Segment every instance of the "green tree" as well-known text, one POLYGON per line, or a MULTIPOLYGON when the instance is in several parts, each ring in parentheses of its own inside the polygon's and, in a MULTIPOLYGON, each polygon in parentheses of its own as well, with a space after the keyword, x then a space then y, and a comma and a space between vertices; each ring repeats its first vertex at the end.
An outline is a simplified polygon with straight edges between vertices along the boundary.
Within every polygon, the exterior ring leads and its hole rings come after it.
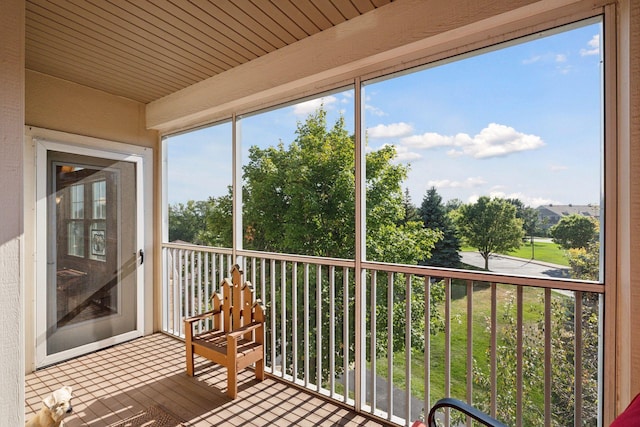
POLYGON ((477 248, 485 261, 485 269, 488 269, 489 256, 496 252, 507 252, 520 246, 524 233, 522 220, 516 217, 516 208, 506 200, 498 198, 491 199, 483 195, 476 203, 463 205, 458 210, 455 219, 460 233, 470 246, 477 248))
POLYGON ((209 246, 224 247, 232 247, 232 197, 231 190, 229 187, 228 194, 217 198, 212 197, 208 199, 204 213, 205 224, 205 228, 198 233, 199 239, 204 244, 209 246))
POLYGON ((460 242, 453 222, 447 214, 447 210, 445 206, 442 202, 442 198, 438 193, 435 187, 431 187, 427 192, 418 211, 425 227, 434 230, 439 230, 443 233, 443 238, 437 242, 431 252, 431 256, 423 261, 424 265, 429 265, 443 267, 458 267, 460 262, 460 242))
POLYGON ((456 198, 447 201, 445 205, 445 209, 447 213, 448 214, 460 208, 464 203, 460 199, 456 198))
MULTIPOLYGON (((563 296, 552 296, 550 305, 551 327, 551 370, 552 374, 551 391, 551 426, 565 426, 574 425, 575 391, 575 308, 574 299, 563 296)), ((516 369, 517 363, 515 349, 517 342, 517 329, 513 293, 507 300, 498 333, 497 358, 497 418, 508 425, 516 425, 516 369)), ((523 424, 533 426, 544 425, 544 407, 542 398, 544 381, 544 355, 545 325, 542 319, 537 323, 528 323, 523 326, 523 385, 527 391, 523 393, 523 424)), ((582 387, 582 425, 596 425, 598 404, 598 315, 597 294, 582 293, 583 309, 581 318, 582 326, 582 377, 578 379, 582 387)), ((481 366, 474 360, 474 383, 479 386, 474 394, 475 404, 484 411, 488 412, 490 405, 490 382, 488 366, 481 366)), ((490 328, 489 321, 486 328, 490 328)))
POLYGON ((598 235, 598 223, 592 218, 577 214, 573 214, 564 217, 555 225, 551 227, 549 231, 553 241, 565 249, 578 248, 585 248, 597 239, 598 235))
MULTIPOLYGON (((355 188, 354 137, 347 132, 342 116, 332 127, 327 126, 326 113, 322 107, 297 125, 295 140, 288 145, 283 143, 263 149, 255 146, 249 148, 249 159, 243 170, 244 183, 243 206, 245 247, 256 250, 338 258, 353 258, 355 254, 355 188)), ((395 147, 386 146, 366 154, 366 214, 367 226, 366 247, 368 260, 410 264, 416 264, 427 256, 441 235, 439 231, 424 228, 419 218, 413 218, 410 200, 403 193, 401 185, 407 174, 407 166, 393 162, 397 155, 395 147)), ((402 275, 395 275, 391 284, 393 301, 387 305, 388 281, 380 276, 375 284, 378 305, 381 315, 377 317, 377 332, 386 334, 386 310, 392 306, 394 324, 404 323, 404 313, 395 308, 405 303, 404 281, 402 275)), ((342 297, 342 287, 337 287, 334 300, 329 302, 328 276, 311 273, 316 280, 310 281, 313 295, 321 285, 322 300, 312 302, 319 307, 327 307, 334 301, 337 313, 344 311, 343 302, 353 305, 353 297, 346 302, 342 297)), ((329 312, 321 308, 322 322, 312 318, 310 335, 312 358, 316 357, 314 339, 316 330, 322 328, 322 337, 328 337, 329 312)), ((328 375, 328 351, 322 351, 322 358, 313 362, 322 365, 323 379, 328 375)), ((290 293, 291 289, 277 287, 274 296, 269 295, 266 300, 279 300, 280 292, 290 293)), ((424 298, 424 289, 416 282, 414 293, 415 301, 424 298)), ((394 350, 404 345, 403 331, 395 335, 394 350)), ((414 312, 416 319, 424 315, 424 307, 416 306, 414 312)), ((304 318, 301 305, 286 310, 298 310, 298 318, 304 318)), ((336 347, 341 346, 342 334, 336 335, 336 347)), ((342 361, 336 360, 337 371, 343 366, 342 361)), ((342 319, 336 319, 337 329, 341 328, 342 319)), ((305 281, 300 277, 297 283, 301 287, 305 281)), ((303 295, 303 289, 298 288, 297 295, 303 295)), ((293 316, 288 313, 286 318, 289 323, 293 316)), ((280 271, 273 272, 279 280, 280 271)), ((416 336, 423 332, 416 328, 416 336)), ((301 358, 304 353, 301 349, 298 353, 301 358)), ((311 311, 320 309, 312 306, 311 311)))
POLYGON ((207 209, 207 202, 203 201, 194 201, 190 200, 186 204, 178 203, 168 206, 169 228, 169 241, 182 241, 195 244, 200 244, 198 233, 206 227, 205 213, 207 209))
POLYGON ((420 218, 419 210, 412 202, 408 188, 404 192, 403 201, 403 205, 405 212, 403 223, 411 222, 417 222, 421 221, 421 216, 420 218))
POLYGON ((523 220, 523 228, 525 232, 525 235, 529 237, 532 252, 531 259, 535 259, 534 244, 534 237, 536 234, 541 232, 540 227, 541 223, 538 211, 537 209, 527 206, 520 200, 516 198, 517 199, 507 199, 507 201, 516 207, 516 218, 523 220))
POLYGON ((569 266, 570 265, 572 278, 580 280, 588 280, 597 281, 599 280, 600 252, 600 245, 598 241, 589 243, 587 247, 575 248, 568 249, 569 266))
MULTIPOLYGON (((342 117, 328 130, 326 119, 326 111, 319 109, 298 125, 295 139, 288 147, 281 143, 276 147, 261 148, 251 147, 249 151, 249 162, 244 167, 245 190, 244 197, 244 216, 246 243, 252 249, 328 257, 353 258, 355 254, 355 187, 354 138, 348 134, 342 117)), ((401 184, 407 175, 407 166, 392 163, 397 154, 394 146, 386 146, 366 154, 367 230, 367 253, 370 260, 415 264, 429 253, 440 236, 439 232, 423 228, 418 218, 413 219, 410 201, 403 195, 401 184)))
POLYGON ((169 224, 169 241, 182 241, 194 244, 221 247, 230 247, 232 242, 232 197, 229 189, 229 194, 217 198, 211 197, 205 201, 189 201, 185 204, 179 203, 169 206, 168 212, 169 224))
POLYGON ((328 131, 326 124, 326 112, 321 109, 298 125, 296 132, 297 138, 287 147, 282 142, 276 147, 261 148, 254 146, 249 149, 249 162, 244 166, 245 192, 243 197, 245 238, 246 245, 252 249, 319 256, 350 258, 354 257, 354 193, 354 150, 353 139, 345 130, 343 117, 328 131))
MULTIPOLYGON (((515 295, 511 291, 506 299, 498 333, 499 338, 496 350, 496 360, 498 373, 496 388, 498 392, 497 401, 497 418, 507 425, 516 425, 517 418, 516 414, 517 382, 516 378, 517 354, 515 350, 517 346, 517 322, 515 316, 515 295)), ((537 324, 527 324, 523 333, 523 385, 529 391, 536 388, 542 381, 544 373, 544 368, 540 362, 544 360, 544 335, 539 332, 537 324)), ((474 396, 476 405, 482 410, 488 413, 490 406, 490 397, 489 393, 491 382, 487 367, 480 367, 474 358, 473 376, 474 382, 479 386, 478 393, 474 396)), ((534 394, 526 391, 523 395, 523 425, 534 426, 544 425, 544 413, 543 408, 537 404, 534 394)), ((487 319, 487 331, 491 328, 489 319, 487 319)))

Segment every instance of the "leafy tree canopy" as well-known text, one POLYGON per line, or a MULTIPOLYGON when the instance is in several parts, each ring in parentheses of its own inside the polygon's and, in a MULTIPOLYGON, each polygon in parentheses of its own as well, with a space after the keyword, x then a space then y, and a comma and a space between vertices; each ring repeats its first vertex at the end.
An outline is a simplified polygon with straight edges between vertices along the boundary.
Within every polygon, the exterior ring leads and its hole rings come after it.
POLYGON ((538 210, 529 206, 525 206, 523 202, 519 199, 515 198, 516 199, 505 199, 510 203, 516 207, 516 217, 523 220, 523 228, 526 234, 532 238, 536 233, 541 232, 540 227, 541 223, 539 215, 538 210))
MULTIPOLYGON (((355 257, 355 185, 354 138, 348 134, 342 116, 330 129, 327 125, 326 111, 321 108, 298 124, 295 140, 287 147, 282 142, 276 147, 261 148, 254 146, 249 149, 249 161, 244 167, 245 191, 243 198, 246 244, 253 249, 309 255, 348 258, 355 257)), ((410 218, 411 210, 400 186, 407 175, 407 167, 391 163, 397 154, 394 146, 387 146, 366 154, 367 234, 368 259, 390 262, 416 263, 426 255, 441 236, 438 232, 424 229, 421 223, 410 218)))
POLYGON ((504 199, 481 196, 476 203, 463 205, 458 209, 455 219, 461 234, 470 246, 477 248, 485 261, 485 269, 488 269, 489 256, 493 253, 510 251, 519 247, 524 235, 522 219, 516 218, 516 207, 504 199))
POLYGON ((557 224, 550 228, 549 232, 554 242, 565 249, 580 248, 585 248, 597 240, 599 229, 597 222, 592 218, 577 214, 573 214, 561 218, 557 224))
POLYGON ((181 241, 195 244, 222 247, 230 247, 232 242, 232 206, 231 189, 228 194, 217 198, 211 197, 205 201, 189 201, 185 204, 179 203, 169 206, 169 241, 181 241))

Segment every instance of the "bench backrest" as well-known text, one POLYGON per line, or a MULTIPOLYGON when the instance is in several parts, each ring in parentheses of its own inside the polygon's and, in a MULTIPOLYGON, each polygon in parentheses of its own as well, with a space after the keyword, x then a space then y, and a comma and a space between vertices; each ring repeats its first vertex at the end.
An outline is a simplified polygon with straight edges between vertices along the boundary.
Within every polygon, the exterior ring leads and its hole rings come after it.
POLYGON ((213 297, 213 310, 220 311, 221 315, 214 316, 214 325, 215 329, 222 330, 226 332, 234 331, 255 321, 264 322, 264 313, 259 301, 254 301, 253 290, 250 282, 246 281, 242 283, 242 273, 238 265, 234 265, 231 271, 232 280, 225 278, 220 284, 221 295, 217 292, 213 297))

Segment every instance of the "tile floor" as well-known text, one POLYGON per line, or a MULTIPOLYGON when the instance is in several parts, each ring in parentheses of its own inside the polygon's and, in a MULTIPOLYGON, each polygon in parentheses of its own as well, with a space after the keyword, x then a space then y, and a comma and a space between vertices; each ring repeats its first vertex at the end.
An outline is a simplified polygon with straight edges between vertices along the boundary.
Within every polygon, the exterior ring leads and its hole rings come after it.
POLYGON ((26 376, 26 394, 25 409, 27 420, 40 408, 42 398, 63 385, 73 386, 73 413, 65 419, 66 426, 108 426, 132 416, 153 405, 159 404, 189 426, 241 426, 381 426, 385 424, 358 414, 307 392, 269 377, 263 382, 256 381, 251 371, 242 372, 239 381, 239 396, 234 402, 226 396, 226 370, 201 358, 197 358, 196 377, 190 378, 184 373, 184 343, 165 334, 155 334, 40 370, 26 376))

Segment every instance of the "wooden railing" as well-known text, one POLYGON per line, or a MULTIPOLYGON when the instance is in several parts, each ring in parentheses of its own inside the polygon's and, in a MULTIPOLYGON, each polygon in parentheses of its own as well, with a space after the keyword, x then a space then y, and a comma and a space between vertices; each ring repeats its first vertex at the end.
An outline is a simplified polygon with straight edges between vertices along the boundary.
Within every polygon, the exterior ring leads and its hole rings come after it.
MULTIPOLYGON (((476 405, 507 424, 517 426, 538 422, 580 425, 598 417, 600 328, 603 285, 598 284, 538 277, 521 277, 482 272, 368 262, 361 263, 359 272, 353 260, 323 258, 239 250, 234 261, 231 250, 179 244, 163 244, 163 272, 162 325, 164 332, 184 338, 182 319, 205 311, 210 297, 234 262, 238 262, 266 308, 266 370, 271 374, 351 406, 355 411, 366 412, 400 425, 408 425, 428 412, 430 406, 442 397, 455 397, 476 405)), ((446 414, 445 424, 454 423, 446 414)))

